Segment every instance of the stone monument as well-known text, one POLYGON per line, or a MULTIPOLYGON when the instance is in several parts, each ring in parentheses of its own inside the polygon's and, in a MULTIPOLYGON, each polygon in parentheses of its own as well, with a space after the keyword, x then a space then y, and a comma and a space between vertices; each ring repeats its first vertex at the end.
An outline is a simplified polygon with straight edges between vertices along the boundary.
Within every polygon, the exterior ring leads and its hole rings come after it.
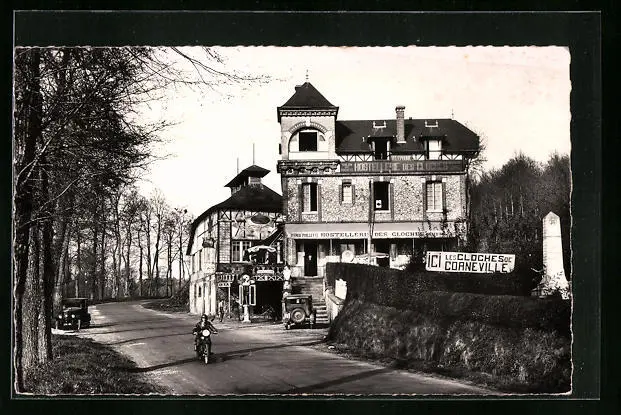
POLYGON ((569 285, 565 275, 563 264, 563 257, 560 222, 559 216, 550 211, 543 219, 543 277, 540 283, 532 294, 541 297, 546 297, 551 295, 558 291, 563 299, 568 299, 570 295, 569 285))

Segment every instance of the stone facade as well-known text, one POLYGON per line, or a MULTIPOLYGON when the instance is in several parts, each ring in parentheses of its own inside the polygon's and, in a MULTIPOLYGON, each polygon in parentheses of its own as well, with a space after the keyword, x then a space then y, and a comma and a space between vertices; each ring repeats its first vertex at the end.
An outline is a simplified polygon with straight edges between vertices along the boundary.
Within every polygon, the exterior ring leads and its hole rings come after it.
POLYGON ((337 121, 338 108, 329 103, 309 82, 295 87, 296 92, 278 111, 281 132, 280 143, 282 159, 278 163, 283 192, 283 211, 285 219, 286 255, 294 276, 322 276, 326 262, 341 261, 357 261, 386 266, 403 267, 414 253, 430 248, 443 249, 464 242, 467 229, 466 159, 477 155, 479 139, 474 133, 453 120, 404 120, 404 106, 397 106, 395 121, 378 120, 337 121), (351 194, 351 201, 343 199, 345 194, 351 194), (316 137, 316 142, 310 141, 309 137, 316 137))

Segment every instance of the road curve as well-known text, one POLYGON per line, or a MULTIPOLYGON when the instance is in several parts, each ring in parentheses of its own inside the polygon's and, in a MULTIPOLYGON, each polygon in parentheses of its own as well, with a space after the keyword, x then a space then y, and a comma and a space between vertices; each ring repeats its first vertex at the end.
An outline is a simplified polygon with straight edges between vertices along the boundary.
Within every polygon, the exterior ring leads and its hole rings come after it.
POLYGON ((138 367, 129 370, 145 373, 148 377, 165 388, 172 395, 321 395, 332 394, 361 395, 499 395, 499 393, 462 382, 389 368, 365 362, 352 360, 308 346, 321 342, 327 329, 301 329, 286 331, 278 324, 248 325, 232 322, 214 323, 221 333, 213 337, 213 350, 216 354, 215 362, 207 365, 195 358, 191 331, 198 317, 182 313, 165 313, 143 308, 140 302, 98 304, 91 307, 93 327, 79 331, 80 335, 111 346, 134 361, 138 367))

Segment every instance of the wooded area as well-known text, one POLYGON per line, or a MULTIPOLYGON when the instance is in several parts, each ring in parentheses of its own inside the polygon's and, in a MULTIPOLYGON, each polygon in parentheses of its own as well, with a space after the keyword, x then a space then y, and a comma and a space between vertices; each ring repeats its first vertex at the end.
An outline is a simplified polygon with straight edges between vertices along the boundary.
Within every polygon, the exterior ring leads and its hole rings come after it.
MULTIPOLYGON (((170 295, 172 291, 173 262, 181 257, 192 218, 181 208, 172 208, 157 190, 148 198, 139 193, 135 183, 154 158, 153 146, 162 140, 162 133, 174 120, 144 121, 139 110, 146 104, 160 100, 170 86, 199 88, 238 82, 251 82, 262 78, 219 69, 224 63, 222 58, 210 48, 201 48, 201 57, 193 56, 180 49, 126 47, 121 48, 15 48, 14 53, 14 235, 14 354, 16 391, 23 390, 25 368, 45 362, 52 358, 51 331, 53 316, 57 314, 63 296, 78 296, 96 299, 170 295), (179 60, 191 69, 184 72, 179 60)), ((190 275, 178 260, 176 288, 180 288, 183 277, 190 275)))
POLYGON ((571 218, 570 214, 571 176, 569 155, 552 154, 546 163, 540 163, 522 154, 518 154, 499 169, 495 169, 482 173, 479 179, 472 184, 472 199, 468 249, 474 252, 488 252, 516 254, 515 274, 536 279, 542 276, 542 218, 551 211, 559 216, 561 225, 564 267, 567 278, 571 279, 571 253, 570 242, 571 218))

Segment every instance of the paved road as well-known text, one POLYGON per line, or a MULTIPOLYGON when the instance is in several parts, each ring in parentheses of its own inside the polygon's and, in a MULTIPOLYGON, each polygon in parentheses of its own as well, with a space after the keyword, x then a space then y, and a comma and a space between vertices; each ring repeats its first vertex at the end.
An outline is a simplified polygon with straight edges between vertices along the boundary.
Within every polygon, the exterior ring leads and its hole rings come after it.
POLYGON ((398 394, 498 394, 466 383, 397 370, 359 361, 353 361, 329 352, 319 350, 308 346, 322 342, 326 329, 300 329, 285 331, 281 325, 245 325, 235 322, 216 323, 220 333, 213 338, 213 350, 216 354, 216 362, 205 365, 194 356, 192 329, 198 318, 184 313, 165 313, 143 308, 140 302, 102 304, 90 307, 94 325, 78 334, 109 345, 136 361, 136 371, 144 373, 175 395, 317 394, 359 394, 363 395, 398 394))

